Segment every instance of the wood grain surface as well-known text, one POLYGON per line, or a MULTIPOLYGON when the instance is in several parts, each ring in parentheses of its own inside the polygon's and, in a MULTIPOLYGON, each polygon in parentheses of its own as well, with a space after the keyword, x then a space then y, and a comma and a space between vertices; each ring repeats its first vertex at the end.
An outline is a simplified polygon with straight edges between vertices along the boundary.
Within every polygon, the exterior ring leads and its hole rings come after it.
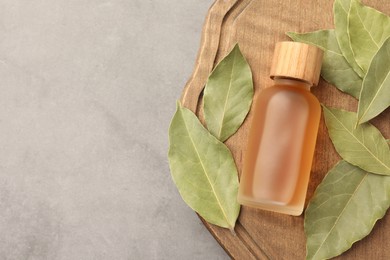
MULTIPOLYGON (((252 70, 255 89, 255 98, 261 89, 273 83, 269 78, 270 64, 275 43, 282 40, 290 40, 284 33, 288 31, 305 32, 329 28, 334 28, 333 21, 333 0, 216 0, 210 8, 204 23, 200 47, 194 70, 184 89, 181 100, 184 106, 195 112, 203 121, 202 108, 202 93, 206 80, 215 64, 238 42, 243 53, 250 65, 252 70)), ((249 208, 243 206, 235 229, 236 235, 225 229, 214 226, 202 220, 204 224, 230 256, 235 259, 305 259, 305 239, 303 225, 303 216, 295 217, 249 208)), ((390 259, 390 218, 389 214, 378 222, 369 236, 353 245, 351 249, 339 257, 339 259, 390 259)), ((320 125, 315 154, 306 202, 311 198, 315 189, 326 173, 340 158, 334 149, 322 118, 320 125)), ((333 107, 342 108, 353 111, 357 110, 357 100, 339 91, 334 87, 321 79, 319 86, 311 90, 322 103, 333 107)), ((254 119, 250 112, 242 127, 226 143, 233 153, 239 172, 241 172, 242 160, 245 153, 249 125, 254 119)), ((390 112, 388 108, 384 113, 373 121, 386 137, 390 137, 390 112)), ((368 0, 362 2, 390 15, 390 1, 382 0, 368 0)))

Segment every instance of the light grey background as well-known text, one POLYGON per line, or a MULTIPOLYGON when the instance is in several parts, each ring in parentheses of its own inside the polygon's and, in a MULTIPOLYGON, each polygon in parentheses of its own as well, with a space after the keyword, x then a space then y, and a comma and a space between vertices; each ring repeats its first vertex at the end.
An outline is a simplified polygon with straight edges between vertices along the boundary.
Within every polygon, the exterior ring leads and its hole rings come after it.
POLYGON ((167 160, 167 130, 175 108, 175 102, 192 70, 198 48, 203 20, 212 0, 169 0, 162 1, 126 0, 0 0, 0 259, 224 259, 229 258, 203 226, 195 214, 184 204, 171 180, 167 160))

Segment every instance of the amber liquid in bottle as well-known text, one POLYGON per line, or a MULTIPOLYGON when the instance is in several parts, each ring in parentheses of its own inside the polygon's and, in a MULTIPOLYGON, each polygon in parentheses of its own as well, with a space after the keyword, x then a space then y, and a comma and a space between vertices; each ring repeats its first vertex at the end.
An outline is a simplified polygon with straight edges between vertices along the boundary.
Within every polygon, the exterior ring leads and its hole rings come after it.
POLYGON ((238 198, 240 204, 277 212, 293 215, 300 215, 303 210, 315 147, 321 111, 320 104, 316 97, 310 93, 310 84, 304 81, 292 79, 275 78, 275 85, 262 90, 254 104, 253 113, 253 122, 250 129, 247 150, 244 157, 243 170, 241 177, 238 198))

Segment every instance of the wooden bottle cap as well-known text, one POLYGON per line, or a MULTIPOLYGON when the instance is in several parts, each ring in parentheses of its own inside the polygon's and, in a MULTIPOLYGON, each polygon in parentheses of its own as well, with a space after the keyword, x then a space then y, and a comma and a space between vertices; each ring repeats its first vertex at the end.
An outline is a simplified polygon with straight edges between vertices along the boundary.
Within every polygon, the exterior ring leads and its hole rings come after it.
POLYGON ((315 46, 297 42, 279 42, 276 44, 272 63, 270 76, 271 78, 278 77, 290 78, 303 80, 310 83, 312 85, 317 85, 319 80, 323 54, 322 50, 315 46))

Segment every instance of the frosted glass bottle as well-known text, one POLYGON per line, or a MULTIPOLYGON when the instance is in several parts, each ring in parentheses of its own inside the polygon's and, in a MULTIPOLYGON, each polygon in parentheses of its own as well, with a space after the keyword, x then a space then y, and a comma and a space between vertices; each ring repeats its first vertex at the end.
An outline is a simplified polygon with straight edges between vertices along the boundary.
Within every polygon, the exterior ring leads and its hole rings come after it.
POLYGON ((276 45, 271 71, 271 76, 276 84, 262 90, 255 101, 252 109, 253 121, 249 133, 247 149, 244 155, 243 170, 240 181, 238 200, 241 204, 267 210, 293 215, 300 215, 303 211, 316 141, 321 112, 320 104, 316 97, 309 91, 312 86, 318 84, 323 52, 317 47, 301 43, 287 42, 281 42, 276 45))

